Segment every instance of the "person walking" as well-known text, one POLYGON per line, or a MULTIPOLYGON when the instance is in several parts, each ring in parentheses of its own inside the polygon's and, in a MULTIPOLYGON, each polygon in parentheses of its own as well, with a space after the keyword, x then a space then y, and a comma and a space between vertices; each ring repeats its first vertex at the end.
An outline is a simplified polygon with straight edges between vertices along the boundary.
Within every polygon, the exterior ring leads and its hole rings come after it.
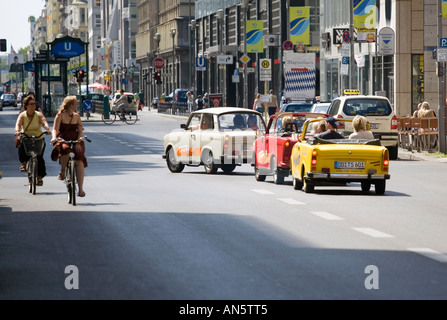
POLYGON ((65 169, 68 163, 70 150, 70 145, 57 140, 61 138, 68 141, 73 140, 80 140, 80 143, 75 144, 74 148, 78 186, 78 197, 85 197, 85 192, 83 188, 84 176, 84 168, 87 167, 87 160, 85 156, 85 144, 83 140, 83 127, 80 115, 77 112, 78 104, 76 96, 66 96, 55 117, 52 132, 52 143, 54 143, 53 150, 58 156, 52 159, 56 162, 58 158, 61 165, 61 170, 58 177, 59 180, 65 180, 65 169))
MULTIPOLYGON (((43 113, 36 111, 36 102, 33 95, 28 95, 23 101, 24 111, 20 113, 17 119, 15 127, 15 135, 19 136, 21 132, 29 136, 39 136, 42 132, 42 126, 48 133, 50 129, 47 121, 43 113)), ((37 156, 38 164, 38 171, 37 186, 43 186, 43 179, 46 175, 46 167, 44 159, 45 144, 44 135, 37 140, 37 144, 42 144, 40 149, 42 150, 41 154, 37 156)), ((22 142, 19 146, 18 149, 19 160, 21 164, 20 167, 20 171, 26 172, 26 162, 31 158, 26 154, 25 147, 22 142)))
POLYGON ((270 101, 268 105, 268 111, 269 117, 275 114, 278 108, 277 96, 275 95, 273 89, 270 89, 269 92, 270 97, 270 101))
POLYGON ((198 95, 198 98, 196 100, 197 110, 200 110, 204 108, 204 103, 203 99, 201 95, 198 95))
POLYGON ((188 91, 186 95, 187 96, 187 100, 188 110, 190 113, 193 111, 194 99, 194 97, 191 91, 188 91))
POLYGON ((261 113, 262 115, 264 112, 264 107, 262 103, 261 102, 261 94, 258 93, 256 96, 256 100, 255 98, 253 105, 253 110, 255 110, 261 113))
POLYGON ((203 98, 204 104, 204 108, 208 108, 209 106, 209 97, 208 93, 205 93, 203 98))

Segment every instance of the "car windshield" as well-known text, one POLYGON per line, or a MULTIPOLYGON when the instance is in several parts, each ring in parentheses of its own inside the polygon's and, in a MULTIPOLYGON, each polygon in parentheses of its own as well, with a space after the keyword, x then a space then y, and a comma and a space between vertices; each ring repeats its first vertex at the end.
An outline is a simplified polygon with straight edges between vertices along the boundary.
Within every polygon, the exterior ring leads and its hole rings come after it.
POLYGON ((327 113, 327 112, 329 108, 330 104, 324 104, 322 105, 314 105, 312 109, 312 112, 319 113, 327 113))
POLYGON ((347 100, 343 108, 343 111, 346 115, 351 116, 359 115, 366 116, 370 115, 383 116, 387 116, 392 113, 392 109, 390 105, 386 100, 376 99, 364 99, 358 98, 360 99, 351 99, 347 100))
POLYGON ((309 112, 312 107, 312 104, 287 104, 282 111, 285 112, 309 112))
POLYGON ((286 113, 278 116, 276 120, 276 124, 274 132, 277 133, 281 134, 287 132, 289 132, 298 133, 302 131, 302 127, 306 119, 307 119, 306 116, 302 116, 294 115, 291 113, 286 113))
POLYGON ((234 131, 241 130, 256 130, 265 131, 264 122, 259 114, 251 113, 238 112, 236 113, 227 113, 219 115, 218 119, 219 127, 220 131, 230 130, 234 131))
POLYGON ((5 99, 14 99, 14 95, 10 94, 4 94, 3 97, 5 99))

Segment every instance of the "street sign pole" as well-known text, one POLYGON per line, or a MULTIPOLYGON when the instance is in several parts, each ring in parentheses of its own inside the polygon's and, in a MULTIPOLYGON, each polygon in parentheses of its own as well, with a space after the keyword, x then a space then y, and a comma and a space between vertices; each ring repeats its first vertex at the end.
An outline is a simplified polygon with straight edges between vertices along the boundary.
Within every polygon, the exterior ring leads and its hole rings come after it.
MULTIPOLYGON (((446 63, 444 62, 437 61, 438 67, 438 140, 439 152, 446 153, 446 121, 445 116, 446 96, 445 92, 446 78, 446 63)), ((447 41, 442 42, 442 1, 438 0, 438 22, 437 29, 438 45, 440 46, 445 44, 447 48, 447 41)))

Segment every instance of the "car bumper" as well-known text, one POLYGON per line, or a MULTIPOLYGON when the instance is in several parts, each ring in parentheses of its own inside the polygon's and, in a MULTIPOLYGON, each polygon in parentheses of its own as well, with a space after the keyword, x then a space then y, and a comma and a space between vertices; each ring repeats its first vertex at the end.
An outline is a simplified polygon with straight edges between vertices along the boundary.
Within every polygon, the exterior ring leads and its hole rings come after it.
POLYGON ((220 157, 221 164, 235 164, 250 163, 252 159, 247 157, 237 156, 232 156, 224 155, 220 157))
POLYGON ((383 180, 390 179, 390 174, 360 174, 338 173, 318 173, 308 172, 307 177, 312 180, 337 180, 349 182, 358 182, 368 180, 383 180))

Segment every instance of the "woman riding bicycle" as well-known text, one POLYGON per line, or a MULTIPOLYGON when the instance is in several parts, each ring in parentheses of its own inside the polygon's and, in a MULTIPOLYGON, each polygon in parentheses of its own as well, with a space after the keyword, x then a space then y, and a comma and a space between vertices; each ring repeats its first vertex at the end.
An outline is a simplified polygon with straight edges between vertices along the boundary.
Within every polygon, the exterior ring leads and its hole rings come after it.
POLYGON ((75 154, 74 158, 76 161, 78 188, 78 197, 84 197, 85 193, 83 189, 84 173, 84 168, 87 167, 87 161, 84 155, 85 151, 85 145, 83 139, 83 128, 80 116, 77 112, 78 104, 76 96, 67 96, 64 100, 57 113, 54 120, 52 135, 52 143, 55 143, 53 152, 57 154, 56 158, 51 157, 55 162, 59 157, 59 162, 61 165, 61 170, 58 177, 59 180, 65 180, 65 169, 67 166, 69 159, 70 147, 69 145, 58 140, 59 137, 67 141, 74 140, 80 140, 75 146, 73 151, 75 154))
MULTIPOLYGON (((36 102, 34 96, 29 95, 23 101, 24 111, 20 113, 17 119, 15 127, 15 135, 19 136, 22 132, 29 136, 38 136, 42 134, 42 126, 46 131, 50 130, 48 123, 44 115, 40 112, 36 110, 36 102)), ((35 140, 43 144, 41 154, 37 156, 38 164, 38 171, 37 186, 43 186, 43 179, 46 175, 46 169, 45 162, 43 157, 45 148, 45 144, 44 135, 35 140)), ((26 162, 31 158, 26 153, 25 148, 23 143, 21 143, 18 149, 19 160, 21 163, 20 169, 22 172, 26 172, 26 162)))

